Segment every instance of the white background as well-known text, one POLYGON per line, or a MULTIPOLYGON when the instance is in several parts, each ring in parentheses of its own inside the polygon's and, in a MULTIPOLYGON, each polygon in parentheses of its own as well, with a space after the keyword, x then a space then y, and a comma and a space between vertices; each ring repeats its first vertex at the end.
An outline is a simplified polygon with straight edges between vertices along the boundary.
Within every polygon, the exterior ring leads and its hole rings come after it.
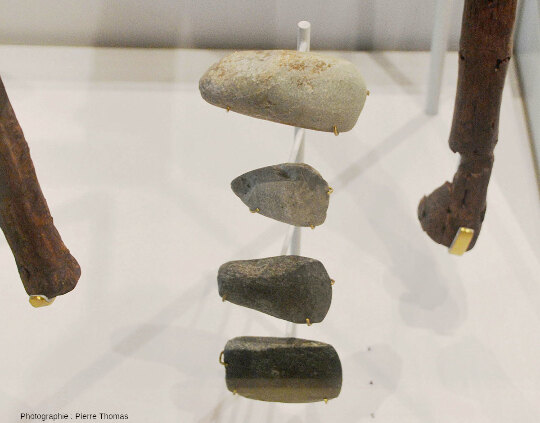
POLYGON ((423 233, 415 215, 419 199, 453 176, 458 159, 447 147, 455 88, 457 56, 448 55, 439 116, 427 117, 423 111, 428 60, 427 53, 334 53, 353 61, 363 73, 371 94, 355 129, 339 136, 307 130, 306 162, 317 168, 334 189, 325 225, 304 232, 302 254, 322 260, 335 283, 332 307, 323 323, 299 329, 297 336, 332 343, 341 357, 344 374, 342 395, 328 403, 285 405, 246 400, 228 393, 218 357, 227 340, 239 335, 284 336, 286 324, 278 319, 221 301, 217 293, 216 271, 224 261, 278 255, 287 225, 250 213, 228 187, 231 180, 245 171, 286 161, 292 144, 293 128, 224 111, 203 102, 197 90, 198 77, 225 52, 1 47, 0 71, 30 146, 42 186, 63 239, 82 265, 83 275, 77 288, 45 309, 30 308, 7 243, 0 242, 0 279, 2 286, 0 370, 0 412, 2 422, 19 422, 19 412, 93 412, 128 413, 132 422, 238 422, 297 423, 377 421, 407 423, 537 423, 540 419, 540 227, 538 194, 513 65, 504 94, 499 142, 489 193, 487 214, 477 246, 463 257, 452 256, 423 233))
POLYGON ((540 72, 540 0, 521 0, 521 8, 518 19, 518 25, 516 33, 515 56, 519 64, 519 68, 525 103, 527 108, 530 128, 532 137, 535 141, 537 159, 540 166, 540 72))
MULTIPOLYGON (((295 24, 301 20, 309 20, 314 28, 311 45, 313 49, 372 50, 429 50, 435 10, 435 0, 238 0, 88 0, 84 1, 62 0, 0 0, 0 43, 9 44, 130 46, 135 47, 228 48, 295 48, 295 24)), ((457 49, 463 0, 448 0, 454 2, 450 41, 451 49, 457 49)))

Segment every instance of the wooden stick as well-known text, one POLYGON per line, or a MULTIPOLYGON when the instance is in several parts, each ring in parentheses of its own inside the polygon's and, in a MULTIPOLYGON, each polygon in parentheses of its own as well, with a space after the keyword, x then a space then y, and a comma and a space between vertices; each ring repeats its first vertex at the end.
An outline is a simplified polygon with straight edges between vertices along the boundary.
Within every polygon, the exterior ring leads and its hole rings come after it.
POLYGON ((505 78, 512 51, 512 39, 517 0, 465 0, 460 43, 459 60, 459 73, 453 121, 449 142, 452 151, 460 153, 461 157, 459 166, 452 183, 447 182, 427 196, 422 199, 418 208, 418 216, 423 228, 434 241, 449 247, 460 227, 474 229, 474 236, 468 249, 473 248, 479 234, 486 209, 486 195, 494 159, 493 151, 498 139, 499 114, 505 78))
POLYGON ((4 86, 0 77, 0 225, 12 250, 25 289, 29 295, 42 295, 50 299, 71 291, 76 285, 81 273, 79 265, 64 244, 55 226, 39 184, 31 158, 28 145, 10 103, 4 86))

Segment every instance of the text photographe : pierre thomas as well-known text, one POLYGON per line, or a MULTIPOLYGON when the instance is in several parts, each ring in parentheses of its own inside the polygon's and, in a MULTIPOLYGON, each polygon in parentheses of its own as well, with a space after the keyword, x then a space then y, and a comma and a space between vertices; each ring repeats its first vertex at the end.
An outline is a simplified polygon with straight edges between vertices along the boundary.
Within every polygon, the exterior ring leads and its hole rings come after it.
POLYGON ((78 412, 69 414, 65 413, 20 413, 20 420, 35 420, 44 422, 49 421, 72 420, 83 420, 87 421, 94 420, 128 420, 129 418, 128 414, 124 413, 107 413, 103 412, 97 413, 82 413, 78 412))

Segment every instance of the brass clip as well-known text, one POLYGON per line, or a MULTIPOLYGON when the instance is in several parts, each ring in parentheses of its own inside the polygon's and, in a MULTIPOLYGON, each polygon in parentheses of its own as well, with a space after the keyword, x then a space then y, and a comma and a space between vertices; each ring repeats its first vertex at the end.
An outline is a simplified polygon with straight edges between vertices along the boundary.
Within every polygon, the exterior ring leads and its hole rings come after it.
POLYGON ((29 302, 32 306, 36 308, 48 306, 52 304, 55 300, 56 296, 50 299, 47 297, 43 295, 31 295, 29 298, 29 302))
POLYGON ((449 249, 449 253, 456 255, 463 255, 467 250, 473 238, 474 234, 474 230, 469 228, 464 227, 460 227, 457 232, 455 237, 449 249))
POLYGON ((224 366, 227 367, 228 365, 228 363, 224 362, 223 357, 224 359, 224 351, 222 351, 219 356, 219 363, 224 366))

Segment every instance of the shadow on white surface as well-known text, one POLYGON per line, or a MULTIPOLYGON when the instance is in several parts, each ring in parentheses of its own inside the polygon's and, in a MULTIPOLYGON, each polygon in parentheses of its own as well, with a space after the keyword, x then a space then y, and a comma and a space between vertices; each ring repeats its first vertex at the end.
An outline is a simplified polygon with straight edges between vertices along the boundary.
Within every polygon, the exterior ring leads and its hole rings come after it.
MULTIPOLYGON (((428 329, 440 334, 449 334, 455 331, 466 317, 466 300, 462 283, 451 265, 441 267, 438 263, 437 258, 427 250, 418 248, 408 237, 413 227, 421 228, 416 216, 409 207, 409 203, 394 186, 387 184, 396 177, 378 165, 402 143, 409 141, 422 127, 433 119, 422 114, 412 119, 385 138, 373 148, 356 160, 338 175, 334 184, 337 189, 337 195, 359 177, 364 178, 362 185, 370 187, 354 198, 360 213, 367 219, 384 250, 384 254, 388 261, 388 271, 383 280, 388 294, 399 300, 400 312, 405 323, 410 326, 428 329), (374 167, 377 171, 377 178, 367 171, 374 167)), ((350 232, 342 232, 343 237, 351 237, 350 232)), ((367 247, 359 245, 360 249, 367 247)))
POLYGON ((399 309, 403 320, 407 325, 431 330, 439 334, 452 334, 465 319, 466 300, 462 283, 451 265, 442 267, 438 263, 435 257, 425 250, 420 249, 413 245, 407 235, 413 225, 419 226, 417 219, 405 205, 404 199, 399 196, 396 191, 374 179, 368 181, 374 190, 365 193, 362 203, 364 212, 375 230, 380 236, 380 240, 386 250, 388 261, 388 271, 383 278, 387 292, 394 298, 399 299, 399 309))
MULTIPOLYGON (((355 353, 343 359, 344 377, 344 385, 342 391, 341 405, 339 409, 339 416, 342 422, 350 416, 354 416, 361 419, 366 418, 371 418, 371 415, 375 415, 385 400, 396 391, 401 377, 402 359, 389 345, 381 344, 372 345, 368 350, 355 353)), ((311 420, 306 419, 306 423, 311 420)))
MULTIPOLYGON (((493 353, 475 338, 466 338, 461 341, 450 345, 441 351, 438 360, 438 367, 443 385, 455 394, 474 402, 482 409, 482 413, 492 421, 496 421, 502 416, 512 416, 512 421, 518 422, 523 421, 540 421, 540 415, 535 408, 538 404, 538 395, 534 405, 513 382, 503 369, 493 353)), ((536 378, 532 374, 531 379, 536 378)))

